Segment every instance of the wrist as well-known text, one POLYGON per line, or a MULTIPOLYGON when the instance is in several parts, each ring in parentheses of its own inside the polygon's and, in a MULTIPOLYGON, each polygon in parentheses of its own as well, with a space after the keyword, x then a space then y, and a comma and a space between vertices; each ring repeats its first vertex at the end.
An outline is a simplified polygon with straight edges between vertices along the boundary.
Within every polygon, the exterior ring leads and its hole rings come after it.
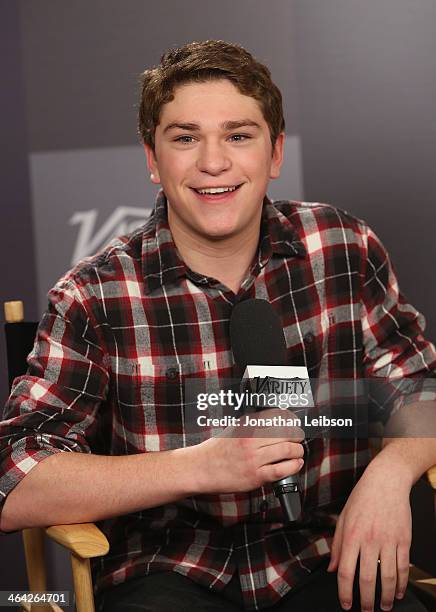
POLYGON ((415 473, 411 464, 406 455, 390 444, 383 447, 383 449, 375 456, 367 467, 365 472, 373 478, 380 478, 382 481, 387 480, 386 484, 390 484, 396 487, 403 488, 409 492, 416 480, 415 473))
POLYGON ((176 449, 172 451, 175 462, 175 467, 174 474, 176 475, 177 487, 181 489, 181 496, 186 497, 198 495, 204 493, 203 474, 203 468, 198 450, 200 445, 176 449))

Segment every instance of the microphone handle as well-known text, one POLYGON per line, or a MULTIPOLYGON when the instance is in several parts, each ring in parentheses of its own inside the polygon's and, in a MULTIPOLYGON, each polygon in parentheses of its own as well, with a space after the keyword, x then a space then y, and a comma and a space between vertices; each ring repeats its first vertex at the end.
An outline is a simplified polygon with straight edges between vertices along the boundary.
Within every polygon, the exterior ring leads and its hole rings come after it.
MULTIPOLYGON (((285 521, 289 523, 297 521, 301 516, 301 501, 299 487, 299 481, 298 474, 294 474, 272 483, 272 487, 275 495, 279 500, 285 521)), ((239 388, 242 392, 251 389, 249 379, 241 381, 239 388)), ((265 408, 258 406, 256 412, 265 408)), ((242 409, 245 409, 245 404, 242 409)))
POLYGON ((273 489, 274 493, 280 502, 284 516, 287 522, 293 522, 299 519, 301 515, 301 502, 299 488, 299 482, 298 475, 295 474, 273 482, 273 489))

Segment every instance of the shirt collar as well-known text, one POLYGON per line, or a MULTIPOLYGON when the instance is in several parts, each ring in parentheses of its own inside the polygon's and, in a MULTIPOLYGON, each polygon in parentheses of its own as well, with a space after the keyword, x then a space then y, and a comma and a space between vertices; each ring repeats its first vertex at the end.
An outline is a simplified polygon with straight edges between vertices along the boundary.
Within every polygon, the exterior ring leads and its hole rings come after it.
POLYGON ((290 201, 275 201, 273 204, 266 195, 264 200, 260 238, 260 254, 268 258, 272 255, 278 255, 306 257, 306 250, 301 240, 295 227, 290 220, 280 209, 285 206, 289 211, 290 201))
MULTIPOLYGON (((142 268, 144 272, 145 292, 149 293, 163 285, 172 283, 181 277, 186 276, 198 284, 207 284, 210 279, 189 269, 181 258, 174 243, 168 222, 167 209, 167 201, 164 193, 161 189, 157 196, 154 208, 144 228, 142 240, 142 268)), ((277 202, 273 203, 265 196, 263 207, 259 246, 255 267, 259 269, 265 266, 273 255, 305 257, 306 251, 292 223, 280 210, 280 204, 289 204, 289 202, 277 202)))
POLYGON ((154 208, 145 226, 142 241, 142 268, 144 273, 145 289, 146 293, 150 292, 165 284, 170 283, 182 276, 186 275, 187 268, 182 260, 174 243, 168 222, 167 211, 167 201, 164 193, 161 189, 157 196, 154 208))

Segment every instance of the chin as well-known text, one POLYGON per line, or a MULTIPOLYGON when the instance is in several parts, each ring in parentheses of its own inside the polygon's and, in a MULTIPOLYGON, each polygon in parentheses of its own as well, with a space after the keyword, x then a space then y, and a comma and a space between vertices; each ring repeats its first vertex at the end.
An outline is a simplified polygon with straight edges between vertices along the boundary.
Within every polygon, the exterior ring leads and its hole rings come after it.
POLYGON ((211 240, 216 241, 222 240, 233 237, 241 232, 241 228, 234 225, 227 225, 225 226, 215 226, 212 230, 210 226, 201 228, 201 234, 211 240))
POLYGON ((221 235, 225 236, 239 233, 245 229, 248 223, 248 219, 245 220, 235 213, 237 211, 222 211, 221 214, 213 214, 203 216, 197 226, 201 228, 205 233, 213 235, 221 235))

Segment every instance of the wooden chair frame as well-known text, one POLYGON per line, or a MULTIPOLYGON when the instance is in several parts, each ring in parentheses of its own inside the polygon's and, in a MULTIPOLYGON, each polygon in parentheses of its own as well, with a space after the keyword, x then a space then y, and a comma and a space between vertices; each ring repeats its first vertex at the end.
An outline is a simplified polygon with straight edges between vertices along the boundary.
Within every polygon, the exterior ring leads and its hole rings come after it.
MULTIPOLYGON (((44 533, 53 540, 70 551, 74 586, 76 608, 77 612, 95 612, 90 562, 90 558, 102 556, 109 552, 109 544, 103 533, 92 522, 84 524, 59 525, 46 528, 32 528, 23 530, 23 538, 29 587, 29 591, 42 592, 47 591, 47 582, 44 559, 44 533)), ((55 604, 48 604, 44 606, 37 606, 24 605, 22 609, 29 611, 52 612, 50 611, 62 612, 62 608, 55 604)))

